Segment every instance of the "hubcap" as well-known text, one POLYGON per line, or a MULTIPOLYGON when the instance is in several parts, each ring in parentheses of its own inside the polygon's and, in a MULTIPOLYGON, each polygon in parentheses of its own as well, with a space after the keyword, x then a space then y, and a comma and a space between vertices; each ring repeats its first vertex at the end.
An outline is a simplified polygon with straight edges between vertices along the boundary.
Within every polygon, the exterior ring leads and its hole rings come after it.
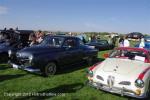
POLYGON ((51 75, 55 74, 56 70, 56 65, 52 63, 48 65, 47 69, 47 73, 50 75, 51 75))

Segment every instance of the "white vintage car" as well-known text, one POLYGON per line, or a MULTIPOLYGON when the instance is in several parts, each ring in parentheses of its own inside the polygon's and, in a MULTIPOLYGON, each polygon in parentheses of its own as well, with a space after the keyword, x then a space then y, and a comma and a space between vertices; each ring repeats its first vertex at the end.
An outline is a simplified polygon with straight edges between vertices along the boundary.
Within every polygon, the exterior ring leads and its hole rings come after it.
POLYGON ((141 48, 140 48, 121 47, 113 50, 103 62, 98 63, 94 65, 88 69, 88 84, 98 89, 113 93, 121 94, 121 96, 128 96, 138 98, 146 98, 150 96, 150 53, 148 50, 141 48))

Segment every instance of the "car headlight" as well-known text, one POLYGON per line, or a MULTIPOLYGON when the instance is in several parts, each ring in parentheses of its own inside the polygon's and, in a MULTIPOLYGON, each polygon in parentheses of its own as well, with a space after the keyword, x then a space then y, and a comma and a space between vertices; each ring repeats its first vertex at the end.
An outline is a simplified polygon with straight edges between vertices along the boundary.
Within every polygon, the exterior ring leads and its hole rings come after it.
POLYGON ((33 55, 29 56, 29 62, 31 63, 33 59, 33 55))
POLYGON ((12 54, 12 50, 8 50, 8 55, 10 58, 12 54))
POLYGON ((140 79, 137 79, 135 82, 135 86, 138 88, 143 88, 144 86, 144 81, 140 79))

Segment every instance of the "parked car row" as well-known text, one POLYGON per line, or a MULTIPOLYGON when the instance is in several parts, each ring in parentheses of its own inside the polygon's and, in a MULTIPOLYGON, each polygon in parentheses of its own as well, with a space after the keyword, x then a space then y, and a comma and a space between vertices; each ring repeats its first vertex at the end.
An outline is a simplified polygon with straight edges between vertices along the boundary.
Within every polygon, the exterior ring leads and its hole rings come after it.
POLYGON ((100 51, 106 50, 110 50, 114 48, 115 46, 113 44, 109 44, 107 40, 101 40, 95 39, 97 40, 93 40, 88 43, 85 43, 88 45, 99 50, 100 51))
MULTIPOLYGON (((112 49, 116 46, 109 44, 107 40, 95 40, 85 44, 83 42, 80 38, 72 36, 60 35, 49 35, 45 36, 42 42, 36 45, 29 47, 28 42, 29 35, 33 32, 27 32, 23 33, 18 31, 13 33, 13 36, 15 36, 15 41, 11 42, 11 41, 2 40, 0 43, 0 52, 6 56, 10 67, 19 69, 31 72, 38 72, 45 76, 55 75, 59 70, 63 68, 67 65, 70 65, 82 62, 85 62, 92 66, 93 61, 97 60, 98 52, 104 50, 109 50, 113 49, 110 54, 104 54, 105 60, 97 63, 88 69, 87 77, 88 81, 88 85, 89 85, 98 89, 113 93, 121 94, 123 96, 129 96, 137 98, 147 98, 150 94, 150 51, 144 48, 139 48, 123 47, 112 49)), ((10 31, 8 34, 12 34, 10 31)), ((3 61, 3 55, 1 57, 3 61)))

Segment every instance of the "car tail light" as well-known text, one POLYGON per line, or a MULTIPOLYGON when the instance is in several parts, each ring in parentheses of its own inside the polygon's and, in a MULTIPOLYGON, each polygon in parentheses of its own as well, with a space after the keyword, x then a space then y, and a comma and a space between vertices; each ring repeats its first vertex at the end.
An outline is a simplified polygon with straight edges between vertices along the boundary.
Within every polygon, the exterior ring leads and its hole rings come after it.
POLYGON ((140 95, 141 94, 141 90, 139 89, 138 89, 135 91, 136 95, 140 95))

